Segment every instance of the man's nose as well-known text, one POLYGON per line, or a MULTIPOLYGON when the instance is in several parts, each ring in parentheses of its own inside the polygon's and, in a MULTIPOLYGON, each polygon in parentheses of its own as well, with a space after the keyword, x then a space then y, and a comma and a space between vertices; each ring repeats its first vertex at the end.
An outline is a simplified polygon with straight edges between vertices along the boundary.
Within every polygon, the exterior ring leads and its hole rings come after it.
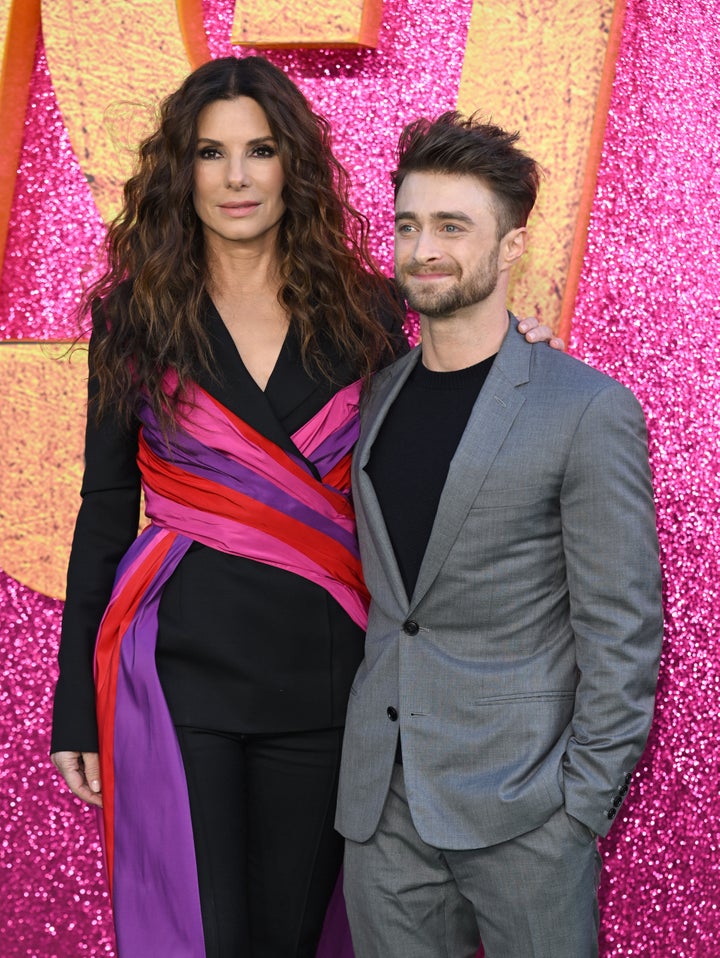
POLYGON ((414 259, 420 262, 429 262, 440 257, 441 253, 438 246, 434 232, 430 230, 420 230, 416 235, 416 240, 414 252, 414 259))

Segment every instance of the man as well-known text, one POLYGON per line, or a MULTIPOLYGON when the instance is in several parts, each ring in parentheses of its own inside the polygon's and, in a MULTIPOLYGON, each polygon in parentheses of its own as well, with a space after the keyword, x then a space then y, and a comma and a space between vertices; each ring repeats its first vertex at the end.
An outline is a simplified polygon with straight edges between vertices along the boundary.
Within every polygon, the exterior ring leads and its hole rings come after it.
POLYGON ((353 483, 365 576, 372 598, 365 654, 350 697, 336 826, 346 838, 345 894, 357 958, 470 958, 482 940, 486 958, 587 958, 597 954, 599 857, 595 838, 607 833, 626 793, 650 726, 662 633, 660 575, 644 418, 629 390, 577 360, 508 332, 517 324, 505 305, 510 271, 526 250, 526 221, 535 201, 539 177, 535 162, 515 146, 516 136, 472 118, 447 113, 434 122, 416 121, 402 135, 396 174, 396 277, 410 307, 420 313, 422 345, 376 377, 364 411, 363 432, 355 454, 353 483))

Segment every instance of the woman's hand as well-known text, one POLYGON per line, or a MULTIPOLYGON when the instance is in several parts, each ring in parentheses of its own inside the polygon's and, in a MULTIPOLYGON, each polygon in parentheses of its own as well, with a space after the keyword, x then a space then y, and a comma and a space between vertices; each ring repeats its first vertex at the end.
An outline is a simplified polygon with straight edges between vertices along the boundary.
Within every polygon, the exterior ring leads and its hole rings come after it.
POLYGON ((519 333, 524 334, 527 342, 547 342, 551 347, 563 351, 565 348, 565 343, 563 339, 554 335, 552 329, 545 325, 539 323, 535 317, 528 317, 519 321, 518 326, 519 333))
POLYGON ((91 805, 102 807, 99 757, 97 753, 89 752, 60 751, 51 754, 51 760, 63 777, 70 790, 80 799, 91 805))

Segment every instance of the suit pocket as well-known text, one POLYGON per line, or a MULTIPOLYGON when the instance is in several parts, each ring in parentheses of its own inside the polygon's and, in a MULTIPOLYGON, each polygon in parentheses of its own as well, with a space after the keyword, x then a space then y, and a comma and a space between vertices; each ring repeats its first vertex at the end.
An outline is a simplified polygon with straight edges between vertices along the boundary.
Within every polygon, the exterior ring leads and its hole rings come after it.
POLYGON ((506 484, 498 487, 483 486, 479 493, 471 505, 470 512, 494 511, 508 509, 521 509, 533 511, 536 504, 546 504, 555 500, 558 493, 554 486, 540 485, 536 484, 523 487, 506 484))
POLYGON ((567 812, 563 810, 568 825, 577 839, 586 845, 596 840, 597 834, 585 824, 567 812))
POLYGON ((479 699, 475 700, 472 704, 476 706, 490 706, 498 704, 527 701, 528 702, 548 702, 566 700, 573 700, 575 696, 575 689, 571 690, 549 690, 525 692, 514 692, 490 696, 485 696, 479 699))

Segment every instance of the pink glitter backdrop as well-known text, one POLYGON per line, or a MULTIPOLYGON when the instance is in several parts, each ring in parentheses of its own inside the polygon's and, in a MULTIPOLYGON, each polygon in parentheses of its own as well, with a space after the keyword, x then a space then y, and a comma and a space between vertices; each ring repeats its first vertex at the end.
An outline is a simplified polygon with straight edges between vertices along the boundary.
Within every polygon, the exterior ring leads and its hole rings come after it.
MULTIPOLYGON (((666 588, 667 632, 654 730, 633 789, 604 848, 601 953, 605 958, 715 958, 720 955, 719 926, 720 697, 718 633, 720 567, 718 417, 720 256, 716 225, 720 220, 720 192, 714 183, 720 160, 720 0, 629 0, 571 344, 572 352, 632 386, 648 413, 666 588)), ((62 791, 47 761, 49 711, 61 604, 33 593, 0 572, 0 642, 5 662, 0 689, 1 954, 7 958, 74 958, 115 954, 93 816, 62 791)), ((378 51, 287 51, 273 55, 334 125, 338 151, 355 177, 357 203, 372 215, 378 256, 389 267, 389 195, 387 177, 394 138, 407 117, 455 105, 471 0, 388 0, 378 51)), ((40 47, 33 79, 23 154, 0 293, 0 339, 52 339, 75 335, 71 314, 78 295, 80 267, 91 261, 103 229, 66 138, 40 47)), ((212 55, 228 54, 232 3, 227 0, 204 0, 212 55)))

